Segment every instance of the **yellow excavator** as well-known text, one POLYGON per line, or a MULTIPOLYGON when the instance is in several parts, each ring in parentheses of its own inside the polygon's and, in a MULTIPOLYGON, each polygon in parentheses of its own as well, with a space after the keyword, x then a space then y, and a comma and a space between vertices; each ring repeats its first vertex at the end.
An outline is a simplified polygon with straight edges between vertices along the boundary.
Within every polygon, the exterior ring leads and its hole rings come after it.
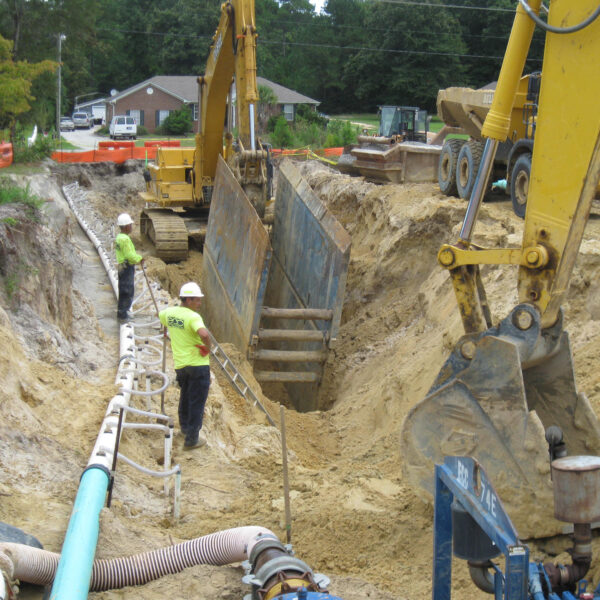
POLYGON ((145 174, 146 190, 139 194, 147 205, 141 216, 141 231, 154 242, 158 257, 171 262, 186 259, 188 251, 188 236, 204 236, 218 158, 222 155, 259 215, 263 217, 270 188, 268 152, 256 135, 256 108, 259 98, 256 77, 256 44, 255 7, 254 0, 229 0, 222 4, 220 20, 212 44, 204 76, 198 78, 199 90, 199 130, 195 137, 195 148, 158 148, 155 162, 150 164, 145 174), (226 121, 229 131, 235 126, 239 133, 235 141, 231 131, 224 132, 226 121), (232 100, 232 84, 235 80, 235 106, 232 100))
POLYGON ((431 491, 433 463, 442 463, 444 455, 472 455, 486 470, 523 537, 551 535, 563 529, 553 518, 548 450, 565 445, 569 454, 590 455, 600 454, 600 423, 586 396, 577 392, 570 345, 561 310, 600 176, 600 113, 597 102, 600 95, 600 7, 597 0, 551 0, 546 20, 539 15, 542 0, 520 0, 493 101, 482 130, 485 146, 458 241, 440 247, 438 263, 449 272, 465 331, 424 400, 413 407, 402 427, 402 447, 405 471, 410 480, 431 491), (544 27, 546 38, 526 212, 521 247, 482 249, 472 242, 477 216, 492 168, 497 145, 507 138, 513 104, 535 26, 544 27), (498 322, 492 318, 480 272, 480 265, 518 265, 518 305, 498 322))

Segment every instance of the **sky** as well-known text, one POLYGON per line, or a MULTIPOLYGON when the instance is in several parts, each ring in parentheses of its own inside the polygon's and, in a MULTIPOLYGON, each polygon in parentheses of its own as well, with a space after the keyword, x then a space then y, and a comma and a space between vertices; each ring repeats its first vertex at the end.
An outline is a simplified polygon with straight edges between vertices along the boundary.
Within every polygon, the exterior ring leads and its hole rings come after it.
POLYGON ((310 0, 313 5, 315 7, 315 11, 318 15, 320 13, 323 6, 325 2, 325 0, 310 0))

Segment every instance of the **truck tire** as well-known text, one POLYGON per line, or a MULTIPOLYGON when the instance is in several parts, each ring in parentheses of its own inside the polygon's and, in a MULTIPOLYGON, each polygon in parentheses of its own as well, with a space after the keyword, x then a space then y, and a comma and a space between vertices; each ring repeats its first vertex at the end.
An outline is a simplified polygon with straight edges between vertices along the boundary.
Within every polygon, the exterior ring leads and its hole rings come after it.
POLYGON ((520 156, 515 163, 511 172, 510 191, 511 199, 514 213, 521 218, 525 217, 526 210, 528 189, 531 169, 531 154, 527 153, 520 156))
POLYGON ((445 141, 442 148, 438 164, 438 180, 440 191, 447 196, 457 196, 456 173, 456 167, 460 150, 466 141, 459 139, 450 139, 445 141))
POLYGON ((459 153, 456 168, 456 183, 459 196, 464 199, 469 200, 474 184, 479 167, 483 150, 483 142, 472 140, 462 146, 459 153))

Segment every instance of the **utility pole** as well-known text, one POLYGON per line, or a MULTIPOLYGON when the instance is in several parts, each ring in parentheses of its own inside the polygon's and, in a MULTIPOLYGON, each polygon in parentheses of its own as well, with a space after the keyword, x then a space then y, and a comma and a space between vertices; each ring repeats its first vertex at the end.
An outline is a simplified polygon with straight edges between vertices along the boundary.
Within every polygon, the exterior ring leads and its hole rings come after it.
POLYGON ((58 36, 58 61, 57 84, 57 91, 56 114, 56 131, 57 139, 60 139, 60 129, 61 107, 61 68, 62 70, 61 52, 62 40, 63 42, 66 38, 65 34, 59 33, 58 36))

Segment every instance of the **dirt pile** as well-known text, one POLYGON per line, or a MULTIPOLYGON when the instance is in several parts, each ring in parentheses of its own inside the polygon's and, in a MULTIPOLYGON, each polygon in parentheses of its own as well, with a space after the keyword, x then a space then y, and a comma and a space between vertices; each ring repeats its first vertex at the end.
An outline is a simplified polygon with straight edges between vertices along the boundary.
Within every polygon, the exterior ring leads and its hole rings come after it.
MULTIPOLYGON (((451 285, 435 260, 440 244, 456 239, 465 207, 462 201, 442 197, 431 184, 376 186, 338 174, 315 162, 298 165, 311 186, 352 235, 352 252, 341 331, 327 368, 325 410, 307 414, 285 411, 290 462, 293 544, 297 556, 332 579, 330 591, 346 600, 430 597, 433 511, 421 493, 403 480, 400 431, 404 415, 424 396, 462 330, 451 285)), ((115 390, 112 380, 119 356, 107 322, 100 317, 116 308, 98 300, 98 293, 107 283, 92 283, 91 277, 76 284, 70 295, 73 319, 62 322, 43 309, 24 319, 25 299, 13 306, 4 296, 0 330, 3 346, 15 350, 0 358, 0 375, 6 383, 0 404, 1 459, 0 518, 37 536, 49 550, 59 551, 80 477, 108 402, 115 390), (73 346, 73 362, 65 366, 28 341, 21 329, 32 333, 45 321, 60 332, 61 343, 73 346), (80 374, 88 347, 93 348, 98 364, 95 372, 80 374)), ((132 554, 235 526, 255 524, 268 527, 285 540, 280 439, 259 410, 239 398, 216 369, 206 413, 207 449, 184 454, 176 437, 173 461, 181 463, 183 476, 182 519, 172 521, 169 502, 162 496, 162 483, 119 465, 111 510, 103 510, 97 556, 104 558, 132 554)), ((587 393, 596 408, 600 402, 599 333, 600 222, 590 221, 565 311, 573 341, 579 388, 587 393)), ((180 598, 239 598, 248 592, 238 567, 199 566, 142 587, 90 595, 99 598, 160 598, 166 594, 180 598)), ((137 220, 141 205, 135 194, 144 186, 139 168, 134 163, 118 171, 108 166, 66 167, 53 176, 61 182, 81 181, 97 211, 108 220, 127 209, 137 220)), ((522 225, 504 199, 483 206, 475 242, 488 247, 518 245, 522 225)), ((483 268, 483 275, 496 319, 503 317, 516 302, 516 269, 483 268)), ((148 259, 148 273, 173 295, 183 281, 201 279, 201 255, 194 251, 187 262, 168 266, 153 256, 148 259)), ((122 452, 136 461, 158 469, 162 444, 158 438, 134 432, 124 437, 122 452)), ((52 217, 44 230, 17 240, 28 256, 44 255, 46 263, 65 259, 49 253, 59 235, 58 218, 52 217)), ((481 598, 461 563, 456 565, 453 593, 481 598)), ((559 539, 533 548, 537 555, 562 553, 569 543, 559 539)), ((233 348, 226 348, 257 391, 250 368, 233 348)), ((167 414, 176 415, 177 389, 171 386, 166 397, 167 414)), ((279 420, 279 406, 260 396, 273 418, 279 420)), ((91 266, 69 262, 75 278, 91 266)), ((139 249, 152 253, 139 237, 133 236, 139 249)), ((67 281, 56 281, 65 296, 67 281)), ((54 178, 45 174, 46 188, 54 178)), ((66 222, 69 210, 60 206, 66 222)))

